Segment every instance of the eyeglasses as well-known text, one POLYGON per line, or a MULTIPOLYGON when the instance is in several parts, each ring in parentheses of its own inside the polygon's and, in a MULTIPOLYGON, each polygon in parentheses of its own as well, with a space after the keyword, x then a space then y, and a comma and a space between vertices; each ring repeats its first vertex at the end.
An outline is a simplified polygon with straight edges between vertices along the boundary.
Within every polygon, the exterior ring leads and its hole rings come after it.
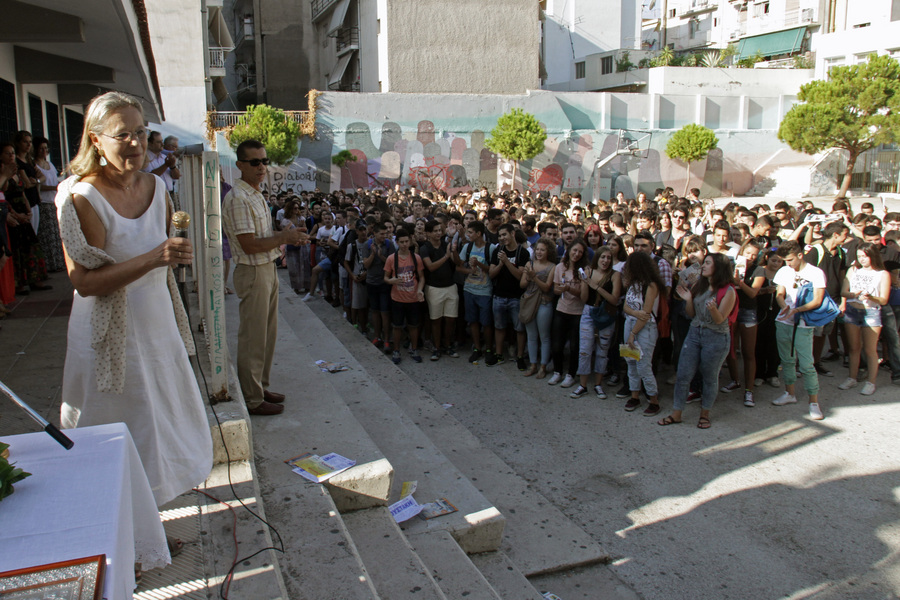
POLYGON ((236 162, 244 162, 248 163, 251 167, 258 167, 260 164, 265 165, 269 165, 269 158, 264 158, 260 159, 255 157, 254 159, 250 159, 246 160, 242 159, 237 159, 236 162))
POLYGON ((685 215, 679 214, 672 214, 671 217, 671 219, 676 220, 683 220, 685 217, 685 215))
POLYGON ((103 133, 100 134, 123 144, 127 144, 132 142, 135 140, 142 141, 146 139, 148 135, 148 131, 145 127, 132 132, 122 132, 115 135, 110 135, 103 133))

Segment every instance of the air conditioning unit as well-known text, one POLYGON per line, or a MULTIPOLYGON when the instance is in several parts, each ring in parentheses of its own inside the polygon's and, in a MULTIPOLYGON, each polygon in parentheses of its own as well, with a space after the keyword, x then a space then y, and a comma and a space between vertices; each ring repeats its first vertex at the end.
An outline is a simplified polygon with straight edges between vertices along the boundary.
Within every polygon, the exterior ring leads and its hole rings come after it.
POLYGON ((801 23, 810 23, 815 21, 815 9, 811 8, 805 8, 807 9, 802 9, 801 14, 801 23))
POLYGON ((729 34, 729 40, 735 40, 739 38, 740 36, 740 31, 731 31, 729 34))

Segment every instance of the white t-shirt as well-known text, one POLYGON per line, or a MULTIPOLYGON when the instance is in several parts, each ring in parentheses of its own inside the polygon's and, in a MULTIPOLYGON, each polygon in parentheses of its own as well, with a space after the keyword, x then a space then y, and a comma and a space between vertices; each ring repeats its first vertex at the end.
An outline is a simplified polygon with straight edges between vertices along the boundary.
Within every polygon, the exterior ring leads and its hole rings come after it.
MULTIPOLYGON (((786 306, 794 309, 799 288, 809 281, 814 289, 826 289, 826 281, 824 272, 820 269, 805 262, 803 268, 798 272, 788 266, 784 266, 776 273, 773 283, 784 287, 786 291, 785 298, 786 306)), ((784 319, 779 312, 778 322, 793 326, 794 322, 793 316, 784 319)), ((809 327, 801 318, 798 327, 809 327)))

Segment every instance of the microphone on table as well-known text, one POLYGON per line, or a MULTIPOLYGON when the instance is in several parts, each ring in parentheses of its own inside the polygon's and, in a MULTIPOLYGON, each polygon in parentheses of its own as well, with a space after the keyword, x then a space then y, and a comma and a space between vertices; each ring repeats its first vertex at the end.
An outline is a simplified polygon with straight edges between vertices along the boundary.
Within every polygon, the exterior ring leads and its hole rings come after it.
POLYGON ((74 442, 64 434, 55 426, 47 421, 38 413, 23 401, 6 385, 0 382, 0 391, 16 404, 44 429, 44 431, 50 435, 67 450, 73 448, 74 442))
MULTIPOLYGON (((177 211, 172 216, 172 225, 175 231, 175 237, 188 238, 188 229, 190 225, 191 217, 186 211, 177 211)), ((176 267, 176 279, 178 283, 185 283, 186 279, 186 265, 181 264, 176 267)))

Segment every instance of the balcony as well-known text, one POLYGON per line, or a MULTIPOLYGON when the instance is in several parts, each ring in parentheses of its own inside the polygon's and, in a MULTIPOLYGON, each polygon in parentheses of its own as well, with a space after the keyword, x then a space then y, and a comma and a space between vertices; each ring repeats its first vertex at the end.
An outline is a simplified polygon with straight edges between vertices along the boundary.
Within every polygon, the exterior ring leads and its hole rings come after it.
POLYGON ((312 20, 315 22, 325 15, 330 8, 340 0, 312 0, 312 20))
MULTIPOLYGON (((247 113, 244 111, 209 111, 207 114, 207 123, 212 131, 227 131, 237 125, 240 118, 247 113)), ((287 119, 297 123, 301 126, 301 130, 306 131, 312 126, 314 131, 314 118, 309 111, 284 111, 287 119)))
POLYGON ((245 42, 251 42, 254 38, 254 23, 252 15, 247 15, 242 20, 237 22, 237 35, 234 37, 235 41, 235 48, 240 47, 245 42))
POLYGON ((336 52, 338 57, 350 51, 359 49, 359 29, 356 27, 346 27, 338 30, 331 36, 336 38, 336 52))
POLYGON ((225 77, 225 67, 226 56, 233 48, 219 47, 211 47, 208 49, 209 55, 209 73, 211 77, 225 77))

